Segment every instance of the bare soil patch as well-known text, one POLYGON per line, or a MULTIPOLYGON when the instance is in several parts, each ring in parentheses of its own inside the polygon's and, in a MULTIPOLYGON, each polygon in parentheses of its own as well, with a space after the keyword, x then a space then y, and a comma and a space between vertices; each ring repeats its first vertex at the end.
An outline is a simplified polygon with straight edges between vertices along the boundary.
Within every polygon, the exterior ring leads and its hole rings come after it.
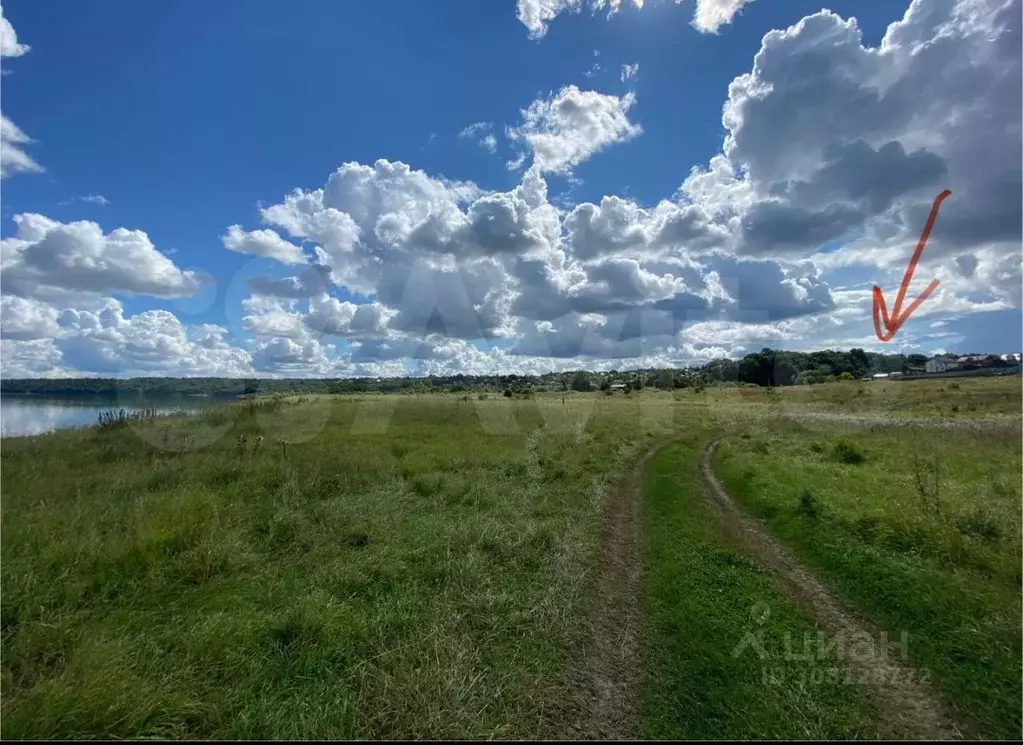
POLYGON ((640 697, 643 602, 642 541, 642 499, 644 475, 650 462, 667 444, 663 444, 648 451, 608 496, 598 570, 587 615, 587 621, 568 672, 566 689, 558 694, 547 723, 553 737, 594 740, 638 739, 640 731, 640 697))

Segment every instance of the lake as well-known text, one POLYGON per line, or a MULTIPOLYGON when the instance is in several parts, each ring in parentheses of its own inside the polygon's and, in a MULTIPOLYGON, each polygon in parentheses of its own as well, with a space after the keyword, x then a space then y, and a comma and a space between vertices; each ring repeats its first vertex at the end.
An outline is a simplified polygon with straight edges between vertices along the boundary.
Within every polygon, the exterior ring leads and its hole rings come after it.
POLYGON ((224 402, 213 398, 195 397, 149 399, 138 397, 122 400, 115 398, 83 397, 60 397, 0 395, 0 436, 7 437, 33 435, 63 429, 92 425, 96 423, 99 413, 123 408, 127 413, 147 408, 156 409, 160 415, 187 412, 195 412, 224 402))

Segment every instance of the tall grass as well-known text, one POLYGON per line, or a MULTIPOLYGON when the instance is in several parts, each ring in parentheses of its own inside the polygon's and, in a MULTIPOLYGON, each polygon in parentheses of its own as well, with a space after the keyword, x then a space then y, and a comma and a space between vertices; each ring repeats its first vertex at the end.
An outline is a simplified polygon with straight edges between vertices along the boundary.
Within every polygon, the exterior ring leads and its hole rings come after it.
POLYGON ((132 411, 127 411, 122 408, 117 410, 102 411, 98 413, 95 427, 99 430, 105 430, 152 423, 158 417, 158 410, 154 408, 148 408, 132 411))
POLYGON ((752 432, 721 447, 719 467, 740 499, 882 627, 911 631, 910 651, 950 696, 973 734, 1019 735, 1020 438, 981 432, 872 432, 792 425, 766 430, 778 407, 926 416, 927 397, 960 406, 962 418, 1019 412, 1019 381, 961 381, 961 388, 939 394, 933 382, 868 384, 848 398, 828 385, 765 392, 749 388, 554 397, 368 396, 251 399, 186 417, 159 417, 7 441, 0 447, 0 645, 0 734, 9 738, 521 738, 538 736, 587 618, 609 489, 650 445, 682 434, 687 441, 657 462, 647 504, 646 734, 659 737, 866 736, 864 701, 827 689, 817 699, 798 689, 764 690, 726 654, 750 601, 767 602, 779 629, 799 632, 807 622, 796 606, 775 591, 769 577, 725 543, 701 492, 696 456, 711 431, 752 432), (939 459, 938 510, 925 510, 906 452, 916 447, 922 464, 939 459))
POLYGON ((474 406, 425 397, 402 399, 382 434, 352 434, 359 404, 324 399, 303 403, 252 401, 190 417, 4 441, 2 451, 2 734, 10 738, 92 737, 310 738, 527 737, 535 732, 544 697, 554 687, 577 629, 597 546, 603 493, 650 440, 634 408, 609 401, 580 420, 583 429, 549 427, 535 402, 498 400, 480 405, 510 407, 519 431, 487 436, 474 406))
POLYGON ((717 465, 729 488, 758 516, 816 567, 854 604, 895 637, 907 631, 912 661, 929 674, 971 736, 1018 737, 1021 730, 1021 589, 1021 472, 1020 435, 997 431, 941 430, 914 432, 877 428, 873 432, 787 426, 764 431, 753 439, 730 438, 719 450, 717 465), (767 455, 752 444, 759 440, 768 442, 767 455), (812 511, 805 495, 812 494, 812 511))
POLYGON ((652 739, 856 739, 876 737, 876 712, 863 687, 847 685, 820 661, 785 658, 780 649, 781 639, 802 639, 816 634, 817 626, 784 595, 770 574, 739 551, 722 528, 709 501, 697 466, 706 437, 690 436, 657 457, 647 483, 646 514, 647 671, 644 687, 644 735, 652 739), (742 645, 750 632, 763 641, 765 657, 742 645))

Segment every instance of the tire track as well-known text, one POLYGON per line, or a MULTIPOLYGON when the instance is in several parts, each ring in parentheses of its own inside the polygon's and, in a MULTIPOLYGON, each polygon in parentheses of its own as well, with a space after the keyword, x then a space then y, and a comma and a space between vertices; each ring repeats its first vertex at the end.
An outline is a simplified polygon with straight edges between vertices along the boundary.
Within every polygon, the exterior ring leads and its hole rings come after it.
POLYGON ((642 497, 644 475, 652 459, 671 443, 664 443, 649 450, 607 497, 598 572, 587 614, 586 626, 567 675, 568 684, 556 706, 553 738, 561 739, 614 740, 637 739, 640 734, 641 647, 643 626, 642 497))
MULTIPOLYGON (((716 438, 707 445, 701 458, 700 468, 714 502, 719 508, 726 528, 748 552, 777 573, 791 596, 808 610, 812 617, 835 638, 876 640, 881 637, 870 626, 859 620, 837 600, 830 590, 758 524, 737 506, 713 471, 712 458, 720 438, 716 438)), ((842 661, 859 674, 860 679, 868 682, 879 705, 881 719, 878 723, 882 736, 894 739, 962 739, 962 734, 946 715, 938 697, 925 686, 917 682, 913 671, 888 655, 845 655, 842 661)))

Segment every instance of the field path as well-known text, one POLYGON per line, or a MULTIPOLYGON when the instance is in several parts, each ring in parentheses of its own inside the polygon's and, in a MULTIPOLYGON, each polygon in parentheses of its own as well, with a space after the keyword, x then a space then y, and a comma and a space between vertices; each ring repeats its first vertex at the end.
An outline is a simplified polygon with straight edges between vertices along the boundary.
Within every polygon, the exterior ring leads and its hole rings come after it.
POLYGON ((643 603, 642 538, 643 477, 650 462, 668 443, 663 443, 648 451, 608 495, 597 575, 589 603, 586 626, 570 667, 564 699, 556 703, 556 737, 568 739, 637 739, 640 735, 640 698, 643 603))
POLYGON ((713 471, 712 458, 718 442, 718 437, 707 445, 702 456, 700 467, 714 502, 720 509, 725 526, 745 549, 778 574, 789 592, 831 636, 843 640, 874 640, 867 645, 873 648, 869 653, 843 655, 843 661, 857 679, 869 685, 879 705, 881 719, 878 723, 882 736, 893 739, 960 739, 962 735, 946 715, 936 695, 916 679, 916 671, 899 663, 895 654, 877 654, 881 636, 857 618, 839 602, 829 589, 800 563, 791 553, 771 537, 759 523, 745 514, 731 498, 713 471))

